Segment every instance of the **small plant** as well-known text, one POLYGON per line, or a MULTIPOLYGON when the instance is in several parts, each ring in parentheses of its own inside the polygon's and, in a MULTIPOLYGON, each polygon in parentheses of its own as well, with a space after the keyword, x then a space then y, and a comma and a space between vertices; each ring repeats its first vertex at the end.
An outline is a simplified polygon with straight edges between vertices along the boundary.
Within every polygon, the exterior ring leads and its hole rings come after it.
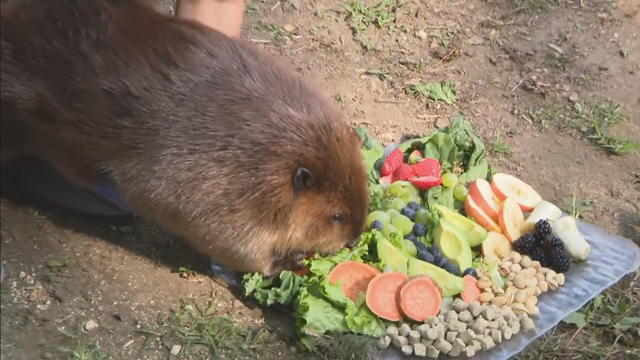
POLYGON ((577 218, 581 218, 582 213, 586 211, 594 204, 595 204, 595 200, 587 199, 579 203, 578 204, 577 197, 574 193, 568 206, 567 211, 572 217, 577 218))
POLYGON ((510 147, 507 143, 501 141, 500 134, 498 134, 495 141, 494 142, 490 144, 489 150, 494 153, 499 154, 501 154, 510 155, 512 151, 510 147))
POLYGON ((637 151, 640 147, 640 142, 627 139, 618 139, 609 132, 611 128, 625 120, 625 117, 621 111, 619 105, 609 102, 598 102, 594 103, 576 102, 571 108, 568 117, 568 122, 588 139, 612 153, 619 155, 637 151))
POLYGON ((450 105, 456 102, 457 100, 456 90, 454 84, 444 81, 439 83, 431 82, 412 85, 406 91, 414 95, 425 96, 434 101, 442 101, 450 105))
POLYGON ((558 0, 515 0, 516 6, 512 13, 527 12, 547 12, 560 5, 558 0))
POLYGON ((357 34, 365 31, 372 24, 381 29, 386 27, 394 21, 396 17, 395 12, 400 5, 394 0, 385 0, 374 6, 367 6, 364 1, 358 0, 346 4, 344 7, 348 13, 348 18, 347 20, 352 30, 357 34))

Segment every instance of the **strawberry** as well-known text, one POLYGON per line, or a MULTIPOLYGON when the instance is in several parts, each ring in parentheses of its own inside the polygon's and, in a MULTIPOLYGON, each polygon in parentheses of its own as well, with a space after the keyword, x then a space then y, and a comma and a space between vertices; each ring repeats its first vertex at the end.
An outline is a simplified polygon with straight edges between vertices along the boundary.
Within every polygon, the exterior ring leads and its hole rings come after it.
POLYGON ((380 171, 382 176, 392 175, 395 170, 403 163, 404 157, 404 153, 398 148, 391 152, 388 156, 382 166, 380 171))
POLYGON ((439 176, 422 176, 420 177, 414 177, 409 180, 416 187, 421 190, 427 190, 433 187, 438 186, 441 184, 441 177, 439 176))
POLYGON ((412 165, 411 169, 416 176, 420 177, 427 176, 440 177, 441 168, 440 164, 437 159, 431 158, 425 158, 416 164, 412 165))
POLYGON ((388 185, 392 183, 392 175, 388 175, 379 178, 379 183, 383 185, 388 185))
POLYGON ((402 163, 394 172, 392 176, 392 182, 393 182, 400 180, 405 181, 415 176, 412 171, 410 166, 407 164, 402 163))
POLYGON ((422 153, 417 148, 410 153, 408 160, 409 164, 414 164, 418 162, 422 159, 422 153))

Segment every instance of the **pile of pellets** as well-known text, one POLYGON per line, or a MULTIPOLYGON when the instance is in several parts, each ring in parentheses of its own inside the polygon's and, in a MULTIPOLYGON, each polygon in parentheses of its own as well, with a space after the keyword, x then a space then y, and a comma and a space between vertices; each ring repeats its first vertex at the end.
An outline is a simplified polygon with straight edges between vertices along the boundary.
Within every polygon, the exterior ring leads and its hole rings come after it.
POLYGON ((427 319, 424 324, 416 324, 412 326, 404 322, 400 326, 392 325, 387 328, 385 334, 378 341, 378 347, 382 349, 393 346, 399 349, 404 355, 430 358, 435 359, 442 353, 453 357, 464 356, 471 358, 481 351, 488 351, 504 340, 508 340, 513 336, 521 331, 533 331, 535 322, 525 313, 516 314, 510 307, 501 308, 497 306, 475 302, 470 305, 458 298, 451 303, 448 309, 444 307, 438 316, 427 319))

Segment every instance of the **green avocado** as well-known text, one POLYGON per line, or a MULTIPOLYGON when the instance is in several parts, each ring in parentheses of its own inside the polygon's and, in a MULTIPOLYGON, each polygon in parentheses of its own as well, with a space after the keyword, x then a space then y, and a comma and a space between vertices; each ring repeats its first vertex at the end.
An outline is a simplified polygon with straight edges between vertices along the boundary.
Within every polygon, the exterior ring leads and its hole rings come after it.
POLYGON ((411 257, 408 262, 408 274, 410 277, 416 275, 429 275, 438 285, 442 292, 442 298, 457 295, 463 291, 463 278, 456 276, 437 266, 411 257))
POLYGON ((402 251, 391 244, 392 243, 385 239, 380 239, 377 243, 377 249, 378 255, 383 266, 383 268, 398 272, 407 273, 407 264, 408 258, 402 251))
POLYGON ((462 215, 454 210, 438 204, 434 206, 440 213, 442 217, 446 219, 456 227, 460 233, 464 234, 465 238, 470 246, 473 247, 480 245, 486 238, 488 234, 487 230, 473 220, 462 215))
POLYGON ((463 233, 458 230, 455 225, 446 218, 441 218, 434 231, 435 245, 439 247, 443 255, 458 267, 461 272, 472 266, 472 255, 471 248, 463 233))

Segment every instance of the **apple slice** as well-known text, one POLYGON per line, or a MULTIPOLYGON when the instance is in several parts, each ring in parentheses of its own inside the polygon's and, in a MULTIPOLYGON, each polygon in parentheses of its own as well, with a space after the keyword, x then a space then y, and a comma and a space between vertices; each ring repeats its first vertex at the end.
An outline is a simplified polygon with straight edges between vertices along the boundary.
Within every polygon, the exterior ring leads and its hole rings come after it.
POLYGON ((524 214, 516 201, 511 198, 506 198, 499 215, 499 224, 503 233, 509 241, 513 243, 515 241, 522 235, 522 229, 524 222, 524 214))
POLYGON ((475 220, 476 222, 489 231, 501 232, 500 226, 476 204, 471 196, 467 196, 465 203, 465 211, 467 215, 475 220))
POLYGON ((471 196, 476 204, 488 215, 495 221, 498 221, 498 216, 501 206, 500 201, 493 191, 489 182, 484 179, 480 178, 471 183, 469 190, 469 196, 471 196))
POLYGON ((497 173, 492 176, 491 187, 494 193, 503 201, 507 198, 513 198, 524 212, 533 210, 538 203, 542 200, 541 196, 529 185, 514 176, 502 173, 497 173))
POLYGON ((482 244, 482 252, 484 257, 487 258, 496 257, 499 261, 509 256, 511 252, 511 244, 505 236, 500 233, 491 231, 485 240, 482 244))

